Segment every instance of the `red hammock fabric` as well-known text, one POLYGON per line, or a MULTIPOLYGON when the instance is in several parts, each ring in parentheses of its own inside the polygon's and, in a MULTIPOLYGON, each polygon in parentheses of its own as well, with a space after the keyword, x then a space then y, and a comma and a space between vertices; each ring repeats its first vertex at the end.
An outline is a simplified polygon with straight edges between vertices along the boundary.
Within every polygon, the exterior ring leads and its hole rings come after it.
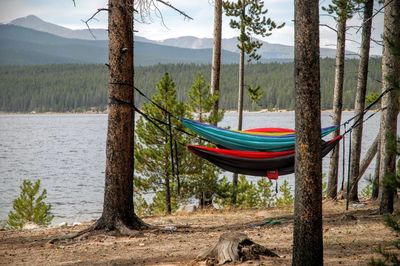
POLYGON ((278 133, 295 133, 295 130, 287 128, 251 128, 253 129, 244 130, 244 132, 261 132, 278 133))
POLYGON ((194 149, 205 150, 213 153, 216 154, 228 155, 235 156, 243 158, 252 158, 256 159, 269 158, 274 158, 282 156, 294 154, 295 150, 291 150, 276 152, 265 152, 249 151, 233 150, 218 148, 207 147, 203 146, 193 145, 188 145, 189 149, 194 149))

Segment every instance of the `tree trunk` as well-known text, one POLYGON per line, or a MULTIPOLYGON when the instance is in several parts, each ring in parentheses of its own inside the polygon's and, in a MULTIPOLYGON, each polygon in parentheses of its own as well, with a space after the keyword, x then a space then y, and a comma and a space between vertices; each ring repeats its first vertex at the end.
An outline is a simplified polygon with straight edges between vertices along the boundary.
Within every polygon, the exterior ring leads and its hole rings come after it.
MULTIPOLYGON (((378 134, 374 141, 371 145, 361 163, 360 164, 358 175, 355 180, 354 184, 358 184, 366 170, 377 153, 379 140, 380 139, 380 135, 378 132, 378 134)), ((352 191, 352 189, 354 188, 350 187, 350 191, 352 191)))
POLYGON ((105 190, 104 197, 103 212, 95 227, 97 229, 115 230, 144 228, 145 224, 134 214, 133 197, 134 135, 134 114, 133 105, 134 101, 133 84, 133 0, 109 0, 108 8, 109 10, 108 27, 109 35, 109 82, 108 93, 109 97, 108 106, 108 124, 106 152, 105 190))
MULTIPOLYGON (((165 205, 167 215, 172 213, 171 202, 171 197, 170 180, 169 161, 169 156, 167 152, 167 150, 165 150, 164 155, 164 161, 165 163, 164 167, 165 185, 165 205)), ((169 141, 168 139, 168 135, 165 135, 165 146, 167 145, 169 141)))
POLYGON ((361 151, 362 136, 363 130, 363 113, 365 106, 365 100, 367 85, 368 75, 369 55, 371 31, 373 7, 373 0, 367 0, 364 7, 363 18, 362 40, 361 47, 361 56, 359 64, 357 85, 354 114, 356 117, 356 121, 362 121, 352 129, 352 139, 350 171, 350 188, 349 201, 359 201, 358 196, 358 181, 361 151))
MULTIPOLYGON (((343 94, 344 69, 345 49, 346 17, 345 19, 343 15, 342 18, 339 19, 337 27, 337 43, 336 54, 335 77, 334 91, 333 102, 333 112, 332 125, 340 125, 341 121, 343 94)), ((340 148, 338 144, 333 151, 331 157, 328 177, 327 198, 332 199, 337 199, 338 170, 339 154, 340 148)), ((340 135, 340 127, 333 134, 333 138, 340 135)))
MULTIPOLYGON (((212 59, 211 80, 211 84, 210 89, 212 95, 220 95, 220 78, 221 56, 221 39, 222 17, 222 0, 215 0, 214 15, 214 21, 213 52, 212 59)), ((217 116, 219 109, 219 97, 213 104, 212 112, 212 116, 217 116)), ((217 120, 215 120, 215 125, 217 125, 217 120)))
POLYGON ((243 114, 243 102, 244 82, 244 48, 241 48, 240 51, 239 73, 239 81, 238 100, 238 130, 242 130, 243 114))
POLYGON ((393 89, 382 98, 382 108, 387 108, 382 112, 380 127, 381 131, 380 150, 381 154, 380 163, 380 186, 379 190, 380 208, 379 210, 381 214, 389 213, 393 213, 393 200, 395 189, 393 186, 388 184, 387 179, 395 178, 396 170, 396 152, 397 118, 399 110, 398 103, 398 92, 400 81, 400 30, 400 0, 385 0, 384 27, 383 37, 384 43, 382 62, 382 91, 393 89))
POLYGON ((198 256, 197 260, 207 260, 211 263, 205 263, 208 265, 213 265, 216 263, 220 265, 229 262, 242 262, 248 260, 252 260, 259 259, 260 256, 279 257, 277 254, 262 246, 254 242, 248 238, 248 236, 242 233, 226 233, 221 235, 217 243, 209 249, 204 252, 198 256))
POLYGON ((293 241, 293 265, 323 265, 322 215, 322 177, 321 140, 320 131, 321 125, 320 102, 320 76, 319 31, 319 0, 295 0, 295 71, 294 75, 295 85, 295 118, 296 140, 295 169, 295 195, 293 241))
POLYGON ((372 194, 371 199, 375 200, 378 199, 379 193, 379 179, 380 159, 380 134, 379 132, 378 139, 379 137, 378 141, 376 158, 376 162, 373 180, 372 185, 372 194))

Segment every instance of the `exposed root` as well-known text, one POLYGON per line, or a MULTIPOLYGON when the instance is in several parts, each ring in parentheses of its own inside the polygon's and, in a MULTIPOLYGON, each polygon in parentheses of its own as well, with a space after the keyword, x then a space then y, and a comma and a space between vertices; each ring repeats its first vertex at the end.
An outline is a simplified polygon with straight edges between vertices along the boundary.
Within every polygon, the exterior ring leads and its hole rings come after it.
POLYGON ((135 227, 135 229, 127 225, 120 220, 117 220, 112 227, 107 226, 100 217, 98 221, 89 227, 78 232, 69 234, 51 239, 48 243, 51 244, 67 244, 71 243, 75 240, 79 241, 84 240, 92 236, 102 234, 114 236, 119 236, 138 237, 143 236, 143 230, 150 230, 155 228, 141 221, 135 227))

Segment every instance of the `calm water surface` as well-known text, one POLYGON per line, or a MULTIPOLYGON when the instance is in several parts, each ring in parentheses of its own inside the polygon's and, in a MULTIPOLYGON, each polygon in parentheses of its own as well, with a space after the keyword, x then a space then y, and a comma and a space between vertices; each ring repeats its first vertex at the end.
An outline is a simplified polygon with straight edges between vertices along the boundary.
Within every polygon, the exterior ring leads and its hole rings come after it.
MULTIPOLYGON (((107 115, 101 114, 92 115, 80 114, 53 114, 49 115, 0 115, 0 220, 5 219, 12 206, 12 201, 19 195, 19 187, 23 179, 42 179, 42 187, 46 188, 48 197, 47 202, 52 204, 55 217, 53 223, 83 221, 99 218, 101 213, 103 198, 105 159, 105 147, 107 123, 107 115)), ((243 128, 264 127, 285 127, 294 128, 294 112, 282 112, 278 113, 244 113, 244 119, 243 128)), ((365 153, 377 134, 379 126, 379 113, 365 123, 363 153, 365 153)), ((237 124, 236 112, 228 112, 220 125, 235 128, 237 124)), ((331 120, 329 112, 322 112, 322 126, 328 126, 331 120)), ((329 155, 324 158, 324 172, 328 172, 329 155)), ((293 184, 293 175, 282 177, 293 184)), ((352 112, 344 112, 344 120, 352 116, 352 112)), ((373 172, 374 161, 367 171, 367 175, 373 172)), ((259 178, 250 177, 255 181, 259 178)), ((362 186, 366 185, 364 180, 362 186)))

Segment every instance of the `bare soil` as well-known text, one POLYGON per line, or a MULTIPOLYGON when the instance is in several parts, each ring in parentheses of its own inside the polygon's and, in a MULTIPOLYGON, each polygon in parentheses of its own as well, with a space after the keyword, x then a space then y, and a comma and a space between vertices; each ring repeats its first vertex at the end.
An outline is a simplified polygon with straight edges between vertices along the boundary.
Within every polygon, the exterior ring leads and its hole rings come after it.
MULTIPOLYGON (((81 230, 87 227, 92 223, 61 228, 47 228, 31 230, 0 231, 0 265, 10 265, 165 265, 206 265, 206 263, 195 261, 196 257, 218 240, 220 235, 227 232, 241 232, 246 234, 255 242, 265 246, 281 257, 277 258, 263 257, 259 260, 247 261, 237 265, 290 265, 292 253, 293 213, 292 209, 256 209, 248 210, 234 209, 232 210, 216 210, 198 211, 194 213, 157 217, 149 217, 143 218, 147 223, 163 227, 166 231, 145 231, 140 237, 118 237, 102 234, 65 243, 52 244, 48 243, 52 238, 81 230), (267 222, 274 221, 281 221, 276 224, 267 222)), ((363 208, 355 209, 352 205, 347 213, 343 202, 324 202, 324 261, 326 265, 367 265, 371 257, 380 258, 375 249, 380 245, 394 252, 400 253, 392 247, 391 243, 400 237, 384 225, 382 216, 376 214, 376 207, 367 202, 363 208)))

